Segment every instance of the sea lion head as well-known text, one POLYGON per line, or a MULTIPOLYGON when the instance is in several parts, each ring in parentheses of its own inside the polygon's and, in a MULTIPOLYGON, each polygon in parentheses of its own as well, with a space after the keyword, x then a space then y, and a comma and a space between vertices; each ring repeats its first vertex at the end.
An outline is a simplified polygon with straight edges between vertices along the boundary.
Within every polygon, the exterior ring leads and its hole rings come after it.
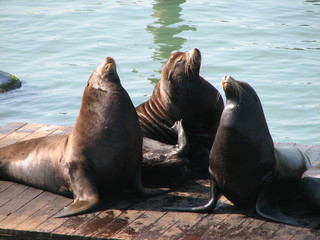
POLYGON ((195 48, 190 51, 186 53, 178 51, 172 54, 167 61, 163 68, 161 80, 162 79, 169 82, 173 84, 186 82, 184 80, 190 80, 194 78, 199 78, 199 75, 201 63, 201 55, 200 51, 196 48, 195 48))
POLYGON ((255 91, 248 83, 236 80, 230 76, 224 76, 221 81, 221 83, 227 99, 227 101, 231 101, 236 102, 239 104, 244 101, 248 102, 249 101, 260 102, 259 98, 256 92, 255 91))
POLYGON ((225 92, 226 100, 226 104, 223 112, 221 117, 220 124, 222 123, 226 126, 231 126, 236 128, 240 131, 245 131, 245 129, 255 128, 256 130, 253 135, 259 136, 257 128, 264 133, 259 135, 263 138, 267 138, 263 136, 269 136, 270 143, 272 140, 268 128, 264 114, 263 110, 262 105, 258 96, 254 89, 246 82, 238 81, 234 79, 230 76, 224 76, 221 81, 223 89, 225 92))
POLYGON ((89 79, 88 84, 95 88, 99 89, 97 88, 103 89, 104 84, 107 82, 111 82, 115 83, 120 84, 120 80, 118 75, 117 72, 115 60, 111 57, 105 57, 107 58, 103 59, 101 63, 92 74, 90 78, 89 79))

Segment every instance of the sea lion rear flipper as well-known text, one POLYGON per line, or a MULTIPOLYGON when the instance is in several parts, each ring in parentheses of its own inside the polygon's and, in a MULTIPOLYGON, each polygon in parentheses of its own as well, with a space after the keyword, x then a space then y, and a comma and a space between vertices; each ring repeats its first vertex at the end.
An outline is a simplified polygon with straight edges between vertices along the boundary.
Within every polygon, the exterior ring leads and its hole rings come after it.
POLYGON ((71 188, 73 189, 74 201, 68 206, 64 208, 61 212, 56 215, 56 217, 62 217, 71 216, 84 213, 89 211, 97 205, 99 201, 99 195, 95 183, 90 175, 86 169, 82 166, 76 166, 76 164, 70 167, 71 188))
POLYGON ((207 203, 203 205, 199 206, 191 207, 163 207, 164 210, 172 211, 185 212, 190 212, 205 213, 213 211, 215 208, 218 200, 220 196, 220 192, 218 187, 216 183, 211 176, 210 181, 210 197, 207 203))
POLYGON ((279 199, 277 195, 279 192, 275 190, 277 187, 275 183, 271 181, 267 181, 261 189, 258 196, 256 204, 256 211, 260 216, 273 221, 277 222, 281 222, 287 224, 296 226, 299 225, 298 221, 295 219, 289 216, 284 214, 280 209, 278 203, 279 199))

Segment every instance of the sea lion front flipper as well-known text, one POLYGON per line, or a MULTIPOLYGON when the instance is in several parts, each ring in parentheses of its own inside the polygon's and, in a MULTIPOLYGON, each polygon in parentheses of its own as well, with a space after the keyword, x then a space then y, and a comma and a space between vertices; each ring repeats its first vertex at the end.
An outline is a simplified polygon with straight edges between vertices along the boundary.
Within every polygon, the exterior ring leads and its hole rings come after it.
POLYGON ((277 222, 279 222, 291 225, 298 226, 299 224, 297 220, 289 216, 284 214, 280 209, 278 203, 279 199, 277 195, 280 192, 275 190, 277 187, 275 183, 271 180, 269 180, 264 184, 259 193, 256 204, 256 211, 261 217, 277 222))
POLYGON ((215 209, 217 202, 220 196, 220 191, 216 183, 213 179, 210 173, 211 178, 210 179, 210 197, 207 203, 203 205, 199 206, 191 207, 163 207, 163 209, 169 211, 188 212, 204 213, 211 212, 215 209))
POLYGON ((74 164, 69 169, 71 185, 72 193, 73 191, 74 200, 71 204, 63 209, 60 213, 55 216, 58 217, 62 217, 71 216, 84 213, 89 211, 97 205, 99 201, 99 196, 98 191, 96 185, 88 171, 85 167, 80 165, 74 164))
POLYGON ((173 129, 175 131, 178 137, 177 144, 179 147, 176 154, 178 155, 176 156, 187 156, 189 152, 189 145, 185 131, 182 124, 182 119, 180 120, 175 122, 175 124, 170 128, 173 129))

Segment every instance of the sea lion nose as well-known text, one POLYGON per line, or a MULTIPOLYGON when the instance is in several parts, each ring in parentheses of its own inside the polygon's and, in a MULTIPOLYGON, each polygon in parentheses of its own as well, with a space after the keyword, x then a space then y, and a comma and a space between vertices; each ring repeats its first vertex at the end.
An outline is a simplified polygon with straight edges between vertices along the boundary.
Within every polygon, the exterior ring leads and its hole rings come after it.
POLYGON ((105 61, 107 64, 110 63, 114 63, 114 59, 111 57, 107 57, 106 56, 105 61))
POLYGON ((201 55, 200 50, 196 48, 191 49, 189 52, 191 55, 201 55))
POLYGON ((223 77, 221 81, 223 85, 224 82, 225 83, 230 82, 235 80, 229 75, 227 75, 223 77))

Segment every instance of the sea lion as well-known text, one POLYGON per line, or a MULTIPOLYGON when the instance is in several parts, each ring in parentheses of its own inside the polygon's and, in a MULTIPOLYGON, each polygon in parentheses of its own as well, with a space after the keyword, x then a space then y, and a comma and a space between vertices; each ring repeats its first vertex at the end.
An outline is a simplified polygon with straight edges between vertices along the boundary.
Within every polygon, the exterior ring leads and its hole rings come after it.
POLYGON ((49 136, 16 143, 0 149, 0 178, 12 180, 46 190, 69 197, 73 197, 74 201, 71 205, 65 208, 59 216, 68 216, 87 212, 98 204, 101 193, 112 193, 120 190, 134 182, 137 190, 147 194, 140 181, 140 170, 142 159, 142 135, 135 109, 127 93, 121 85, 116 69, 116 64, 113 58, 107 57, 102 62, 100 66, 91 74, 84 91, 79 115, 70 134, 59 136, 49 136))
POLYGON ((199 75, 201 63, 201 53, 196 47, 189 52, 175 52, 169 57, 163 68, 160 81, 156 85, 150 99, 136 107, 142 131, 144 136, 168 144, 175 144, 177 141, 177 134, 169 128, 178 120, 183 119, 183 126, 186 132, 190 148, 189 155, 190 166, 194 169, 200 169, 200 172, 207 173, 208 163, 208 158, 224 105, 222 98, 220 94, 215 87, 199 75))
POLYGON ((304 198, 305 202, 309 208, 319 213, 320 213, 320 164, 318 164, 305 172, 302 176, 302 180, 301 182, 303 198, 304 198))
POLYGON ((167 184, 171 187, 177 186, 183 182, 187 175, 189 162, 187 157, 189 148, 187 138, 184 130, 182 126, 182 120, 180 120, 175 122, 174 126, 171 127, 178 134, 178 139, 177 144, 173 145, 167 144, 145 137, 143 139, 143 145, 142 149, 143 154, 142 173, 142 178, 144 185, 150 186, 161 185, 162 187, 167 184))
POLYGON ((214 143, 212 147, 209 159, 210 185, 210 199, 205 205, 197 207, 183 208, 165 208, 171 210, 201 212, 211 211, 215 208, 218 198, 222 194, 228 199, 236 205, 254 207, 259 215, 270 220, 281 222, 294 225, 298 224, 296 220, 282 213, 279 207, 283 200, 287 200, 298 194, 300 178, 304 171, 311 167, 308 157, 298 149, 294 147, 275 147, 268 128, 261 104, 258 96, 252 87, 247 83, 234 80, 231 76, 227 76, 222 79, 222 85, 225 92, 226 100, 226 104, 223 112, 221 118, 214 143))

